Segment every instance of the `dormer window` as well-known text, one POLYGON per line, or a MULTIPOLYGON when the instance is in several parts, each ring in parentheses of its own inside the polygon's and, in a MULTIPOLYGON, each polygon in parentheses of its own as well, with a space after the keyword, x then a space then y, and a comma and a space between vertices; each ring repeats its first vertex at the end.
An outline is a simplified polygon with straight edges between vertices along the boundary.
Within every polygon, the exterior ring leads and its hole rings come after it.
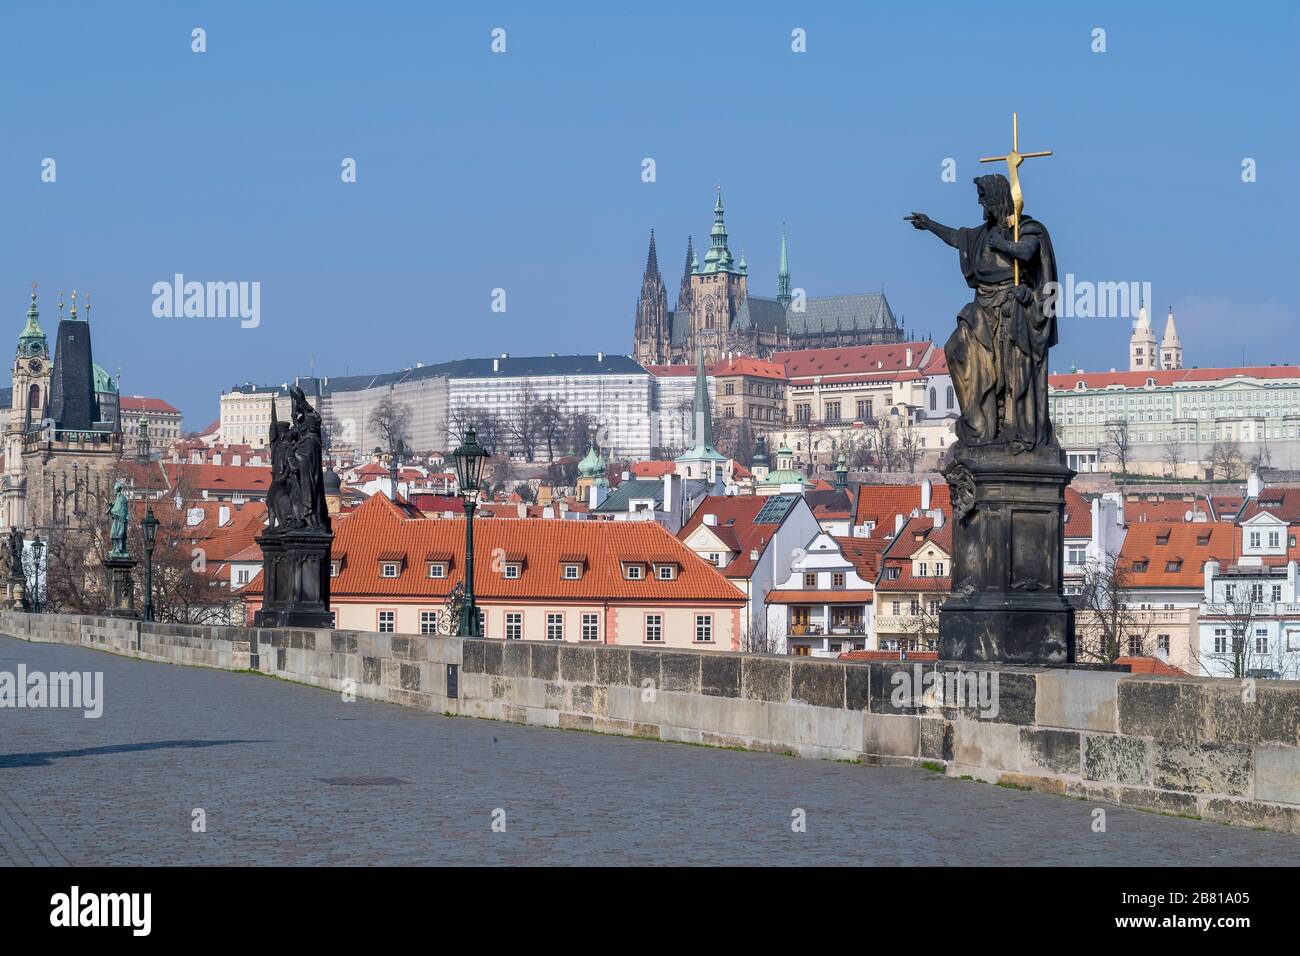
POLYGON ((895 580, 899 578, 901 569, 896 566, 892 567, 885 568, 885 578, 891 580, 895 580))
POLYGON ((342 562, 339 560, 330 561, 330 578, 337 578, 340 574, 342 562))
POLYGON ((432 579, 443 579, 447 577, 447 565, 443 562, 430 562, 428 565, 428 577, 432 579))
POLYGON ((516 562, 510 562, 503 565, 503 578, 510 580, 520 579, 522 569, 520 564, 516 562))
POLYGON ((399 576, 400 572, 400 563, 392 561, 386 561, 380 563, 380 576, 383 578, 395 578, 399 576))
POLYGON ((656 565, 656 575, 659 581, 671 581, 676 579, 677 575, 677 565, 670 563, 656 565))
POLYGON ((642 580, 644 577, 644 567, 639 564, 627 564, 625 567, 625 577, 629 580, 642 580))

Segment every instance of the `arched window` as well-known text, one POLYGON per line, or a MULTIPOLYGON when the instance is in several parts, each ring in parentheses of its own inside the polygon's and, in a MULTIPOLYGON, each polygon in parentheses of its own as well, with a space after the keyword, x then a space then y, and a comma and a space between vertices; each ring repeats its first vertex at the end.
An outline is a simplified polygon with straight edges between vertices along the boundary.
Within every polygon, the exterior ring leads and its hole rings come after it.
POLYGON ((946 402, 947 408, 951 409, 954 405, 954 391, 953 386, 949 385, 946 391, 946 402))
POLYGON ((930 390, 930 402, 929 406, 931 411, 937 410, 937 389, 932 387, 930 390))

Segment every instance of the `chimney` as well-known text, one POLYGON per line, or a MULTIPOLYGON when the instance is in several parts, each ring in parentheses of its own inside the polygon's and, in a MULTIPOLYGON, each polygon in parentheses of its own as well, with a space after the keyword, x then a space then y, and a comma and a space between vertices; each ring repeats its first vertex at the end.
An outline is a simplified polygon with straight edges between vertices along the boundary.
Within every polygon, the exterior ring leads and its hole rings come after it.
POLYGON ((543 508, 542 518, 552 519, 556 516, 554 508, 548 505, 543 508))
POLYGON ((597 353, 597 363, 603 363, 603 358, 604 354, 603 351, 597 353))
POLYGON ((897 535, 900 533, 904 526, 907 517, 900 513, 895 515, 895 529, 894 534, 897 535))
POLYGON ((709 514, 704 514, 702 520, 703 524, 709 527, 717 527, 717 515, 711 513, 709 514))
POLYGON ((905 363, 908 368, 912 367, 913 357, 913 352, 911 348, 907 348, 905 351, 905 363))
POLYGON ((630 480, 630 472, 625 470, 621 474, 621 480, 626 481, 630 480))
POLYGON ((180 495, 176 495, 174 499, 174 505, 176 510, 178 511, 182 508, 183 504, 183 500, 180 495))
POLYGON ((1260 493, 1263 487, 1263 483, 1258 472, 1253 472, 1248 476, 1246 497, 1250 499, 1258 499, 1260 493))
POLYGON ((1219 573, 1219 562, 1213 558, 1205 562, 1204 569, 1204 601, 1208 603, 1213 602, 1214 598, 1213 591, 1213 578, 1219 573))
POLYGON ((930 510, 932 488, 930 480, 927 478, 922 480, 920 487, 920 510, 923 512, 930 510))
POLYGON ((527 518, 527 504, 521 501, 517 506, 517 516, 520 518, 527 518))
POLYGON ((944 526, 945 516, 942 509, 934 509, 930 512, 933 519, 933 525, 935 529, 939 529, 944 526))
POLYGON ((225 527, 230 523, 231 517, 230 507, 226 505, 221 505, 219 508, 218 521, 218 527, 225 527))
POLYGON ((663 478, 664 487, 663 496, 663 511, 670 514, 673 510, 674 476, 670 471, 664 473, 663 478))
POLYGON ((495 358, 493 360, 493 372, 499 372, 499 359, 495 358))

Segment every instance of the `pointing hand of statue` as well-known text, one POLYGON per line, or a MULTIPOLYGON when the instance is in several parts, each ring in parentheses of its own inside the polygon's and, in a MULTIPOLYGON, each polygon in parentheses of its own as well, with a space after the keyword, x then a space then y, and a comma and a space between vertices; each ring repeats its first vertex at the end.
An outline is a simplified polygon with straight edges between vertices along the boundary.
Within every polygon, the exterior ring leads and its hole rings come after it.
POLYGON ((910 221, 914 227, 919 230, 923 230, 928 229, 931 221, 924 213, 916 212, 912 212, 910 215, 904 218, 910 221))

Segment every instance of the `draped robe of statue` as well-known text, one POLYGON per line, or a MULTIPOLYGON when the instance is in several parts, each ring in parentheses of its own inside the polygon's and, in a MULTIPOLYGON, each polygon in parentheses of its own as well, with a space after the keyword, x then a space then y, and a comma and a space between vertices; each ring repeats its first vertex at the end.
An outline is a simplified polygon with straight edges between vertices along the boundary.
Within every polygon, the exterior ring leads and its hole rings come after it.
POLYGON ((1057 325, 1050 291, 1056 289, 1056 266, 1049 234, 1041 222, 1022 216, 1019 241, 1036 240, 1038 249, 1030 260, 1020 262, 1020 281, 1034 294, 1028 305, 1020 302, 1013 283, 1013 259, 989 244, 990 223, 955 230, 962 274, 976 295, 958 314, 957 326, 943 349, 962 413, 956 427, 959 440, 968 447, 1007 443, 1015 452, 1056 445, 1048 410, 1048 349, 1057 343, 1057 325))
POLYGON ((294 502, 297 520, 308 529, 330 531, 330 522, 324 489, 322 423, 319 414, 310 406, 301 390, 294 388, 293 395, 295 424, 291 427, 293 471, 297 477, 298 485, 294 502))

